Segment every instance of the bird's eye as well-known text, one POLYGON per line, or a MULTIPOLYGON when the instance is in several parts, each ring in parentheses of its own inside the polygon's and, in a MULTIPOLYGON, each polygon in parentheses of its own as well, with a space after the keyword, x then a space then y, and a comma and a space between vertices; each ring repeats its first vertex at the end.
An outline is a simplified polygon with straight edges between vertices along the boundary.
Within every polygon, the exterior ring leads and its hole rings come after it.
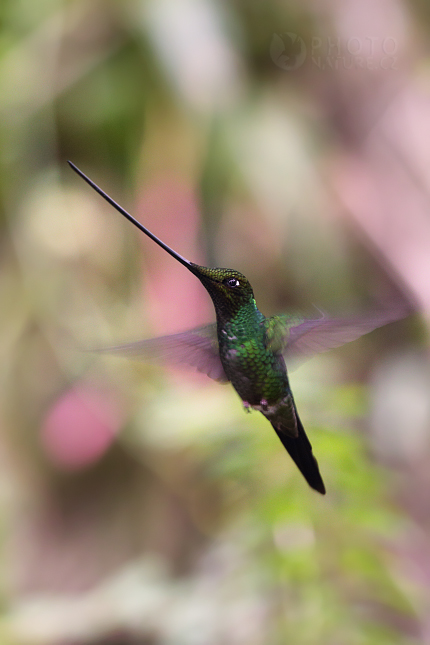
POLYGON ((239 280, 238 280, 235 278, 227 278, 225 282, 226 285, 233 288, 239 286, 240 284, 239 280))

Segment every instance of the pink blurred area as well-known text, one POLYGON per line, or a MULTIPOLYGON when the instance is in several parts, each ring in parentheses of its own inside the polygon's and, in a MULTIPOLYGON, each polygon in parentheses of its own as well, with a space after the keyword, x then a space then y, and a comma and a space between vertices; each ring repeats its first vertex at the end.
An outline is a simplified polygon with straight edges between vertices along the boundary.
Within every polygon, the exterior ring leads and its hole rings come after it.
MULTIPOLYGON (((414 295, 421 308, 430 316, 430 255, 429 250, 430 228, 430 185, 427 177, 430 158, 428 140, 430 117, 430 88, 420 79, 407 78, 403 72, 397 71, 394 78, 380 74, 378 87, 374 88, 369 79, 360 85, 360 99, 358 105, 345 102, 339 131, 346 143, 328 173, 343 217, 350 220, 362 236, 363 241, 368 241, 370 251, 388 263, 414 295)), ((345 75, 342 91, 358 92, 354 78, 345 75)))
POLYGON ((382 3, 335 3, 331 9, 337 37, 329 39, 332 55, 339 54, 337 71, 331 70, 325 79, 329 83, 321 85, 313 69, 316 91, 338 138, 338 144, 325 161, 324 173, 334 194, 341 217, 351 222, 371 253, 408 288, 429 318, 430 312, 430 185, 428 177, 430 155, 428 143, 430 132, 430 85, 427 73, 420 73, 423 42, 416 34, 410 4, 394 0, 388 0, 382 3), (352 43, 359 44, 361 64, 352 70, 346 67, 341 56, 347 54, 352 43))
POLYGON ((51 406, 42 422, 41 433, 41 440, 46 454, 55 466, 66 471, 76 471, 96 463, 106 452, 115 440, 121 428, 124 418, 124 412, 118 399, 113 392, 107 392, 85 384, 78 384, 59 396, 51 406))
MULTIPOLYGON (((161 335, 193 327, 213 319, 213 313, 209 299, 201 285, 187 269, 178 265, 177 261, 146 238, 142 237, 141 242, 144 252, 144 298, 148 305, 149 320, 157 335, 161 335)), ((139 200, 137 210, 140 218, 151 231, 180 254, 196 264, 204 264, 199 242, 200 228, 200 215, 193 187, 176 177, 163 175, 153 179, 152 183, 145 189, 139 200)))

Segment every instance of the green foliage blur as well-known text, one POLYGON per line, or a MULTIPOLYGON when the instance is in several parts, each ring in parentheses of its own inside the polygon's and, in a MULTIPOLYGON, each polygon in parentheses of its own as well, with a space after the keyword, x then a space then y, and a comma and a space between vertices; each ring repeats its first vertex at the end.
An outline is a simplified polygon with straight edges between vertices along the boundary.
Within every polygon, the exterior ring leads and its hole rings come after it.
POLYGON ((328 489, 325 498, 309 489, 263 416, 245 413, 234 390, 198 375, 94 353, 88 350, 189 328, 214 319, 212 305, 195 278, 118 215, 69 170, 68 158, 175 250, 198 263, 240 269, 252 283, 259 308, 267 315, 292 309, 313 316, 321 309, 335 315, 371 310, 409 294, 430 311, 427 222, 429 195, 426 128, 430 122, 429 19, 415 3, 388 0, 385 8, 356 0, 344 5, 202 0, 3 0, 0 6, 0 508, 1 571, 0 642, 5 645, 403 645, 430 642, 429 372, 425 325, 414 317, 380 330, 344 348, 319 356, 290 374, 293 393, 328 489))

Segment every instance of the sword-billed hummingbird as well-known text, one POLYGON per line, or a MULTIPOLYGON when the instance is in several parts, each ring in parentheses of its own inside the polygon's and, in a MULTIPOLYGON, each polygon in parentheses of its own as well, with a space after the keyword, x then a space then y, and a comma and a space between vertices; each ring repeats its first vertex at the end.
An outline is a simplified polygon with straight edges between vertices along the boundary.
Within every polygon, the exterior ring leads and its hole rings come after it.
POLYGON ((195 264, 184 258, 165 244, 120 206, 70 161, 71 168, 116 209, 198 278, 213 300, 216 316, 216 323, 172 335, 141 341, 105 350, 131 356, 140 356, 146 358, 160 358, 168 363, 188 365, 221 382, 230 382, 240 397, 246 410, 254 409, 259 411, 269 420, 282 443, 311 487, 324 495, 326 491, 311 445, 299 417, 289 383, 285 359, 309 356, 341 345, 386 324, 405 317, 411 310, 408 304, 371 315, 352 318, 330 318, 324 315, 316 320, 288 315, 265 317, 257 307, 252 287, 246 277, 238 271, 225 268, 209 268, 195 264))

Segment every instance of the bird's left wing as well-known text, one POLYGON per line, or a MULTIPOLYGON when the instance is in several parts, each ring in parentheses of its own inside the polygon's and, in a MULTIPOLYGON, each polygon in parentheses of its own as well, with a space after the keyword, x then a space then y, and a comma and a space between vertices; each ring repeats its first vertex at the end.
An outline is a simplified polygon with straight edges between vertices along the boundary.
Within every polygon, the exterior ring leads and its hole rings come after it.
POLYGON ((401 319, 412 313, 412 309, 409 305, 405 305, 379 311, 360 316, 332 318, 325 315, 317 319, 308 319, 301 317, 275 316, 271 319, 273 328, 270 332, 270 338, 274 349, 282 352, 287 362, 292 360, 295 366, 317 354, 330 350, 357 339, 361 336, 387 324, 401 319))
POLYGON ((169 365, 180 365, 192 368, 207 375, 212 379, 222 382, 229 382, 224 370, 219 355, 216 324, 214 323, 179 333, 107 348, 96 349, 97 352, 113 354, 150 361, 157 360, 169 365))

